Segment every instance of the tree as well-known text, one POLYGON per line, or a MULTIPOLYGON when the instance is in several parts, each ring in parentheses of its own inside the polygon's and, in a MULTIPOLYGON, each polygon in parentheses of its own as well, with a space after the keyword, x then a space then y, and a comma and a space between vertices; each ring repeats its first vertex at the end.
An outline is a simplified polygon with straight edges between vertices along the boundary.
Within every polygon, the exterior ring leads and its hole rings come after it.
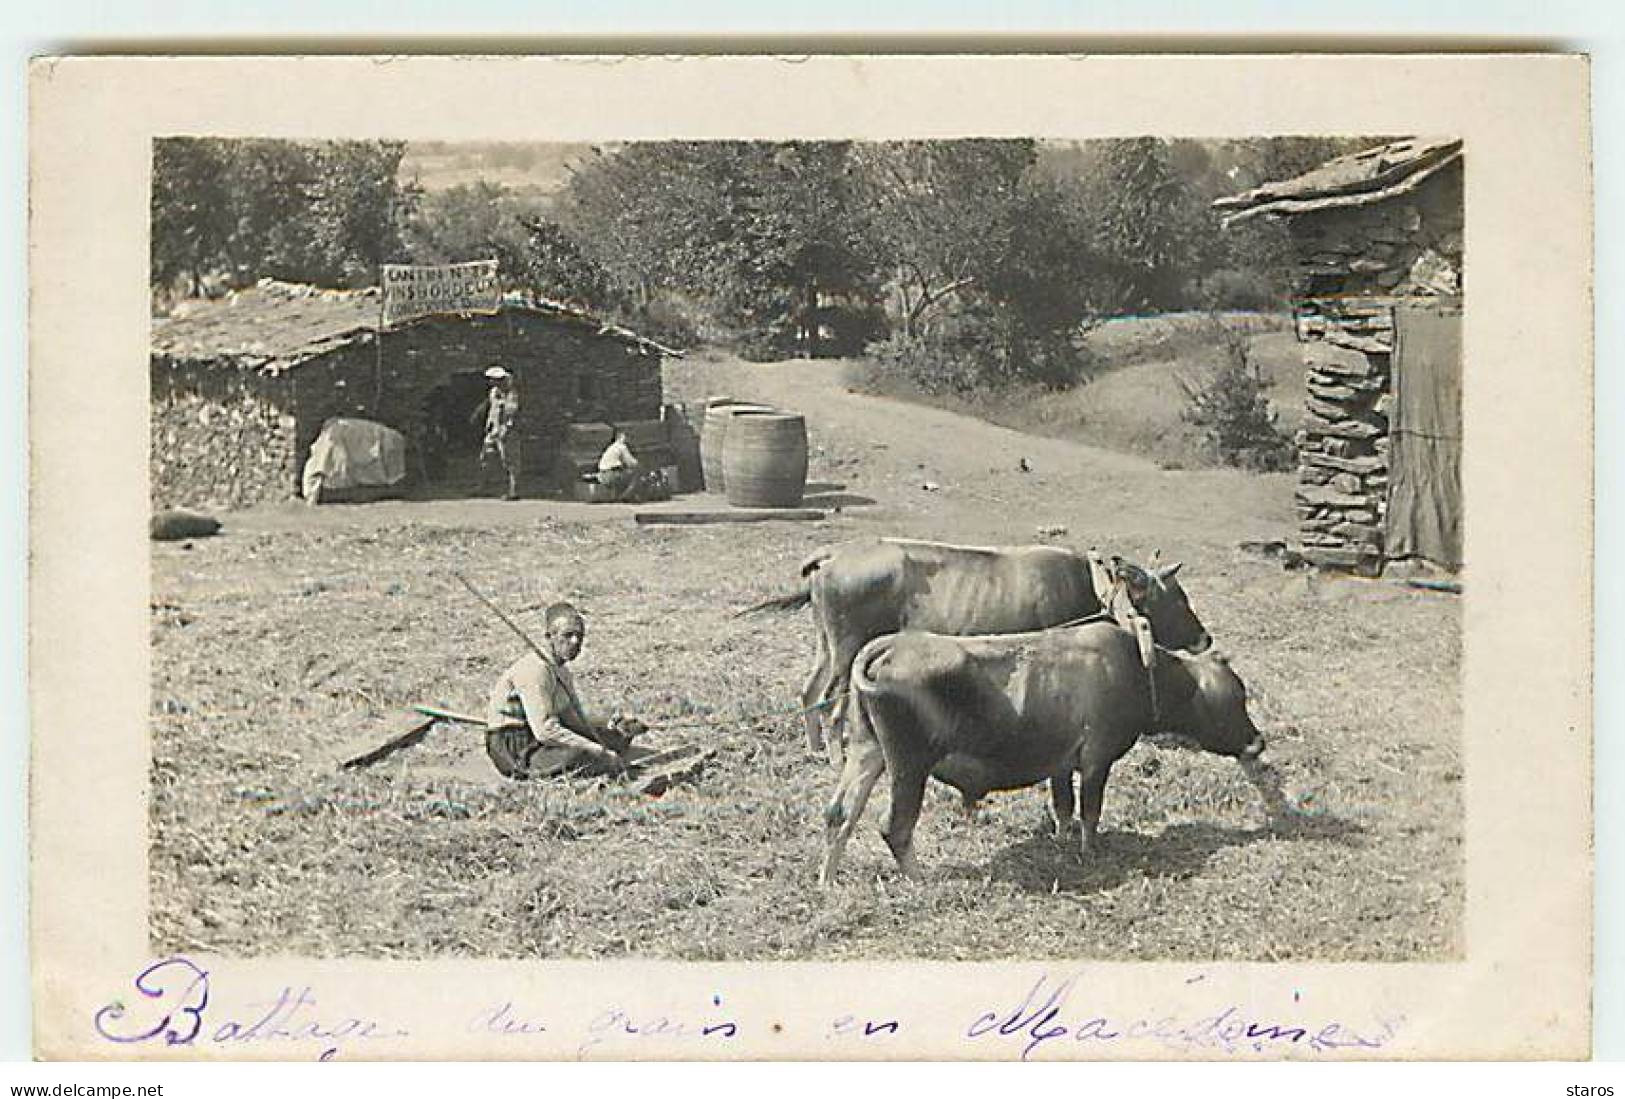
POLYGON ((318 144, 309 151, 314 178, 307 191, 311 201, 308 220, 313 232, 304 281, 347 286, 377 285, 380 264, 406 260, 404 229, 420 196, 415 186, 401 184, 398 171, 407 146, 401 141, 343 141, 318 144))
POLYGON ((1082 198, 1092 225, 1092 244, 1101 266, 1101 272, 1116 299, 1108 307, 1115 313, 1179 308, 1185 305, 1184 290, 1199 257, 1199 242, 1213 233, 1204 203, 1175 165, 1172 143, 1159 138, 1112 139, 1102 143, 1099 155, 1081 181, 1082 198))
POLYGON ((872 269, 853 212, 845 143, 723 142, 651 142, 601 150, 574 172, 558 214, 561 224, 630 295, 635 308, 647 310, 657 294, 697 298, 715 322, 741 332, 747 346, 783 350, 817 304, 821 289, 863 294, 872 289, 872 269))
POLYGON ((171 138, 155 142, 152 193, 151 281, 154 291, 163 291, 183 277, 194 294, 212 277, 240 287, 265 276, 326 285, 369 285, 376 281, 378 264, 406 256, 401 232, 417 197, 416 187, 399 182, 399 167, 406 146, 398 142, 349 142, 303 143, 275 140, 171 138))
POLYGON ((536 214, 519 215, 517 220, 527 236, 521 268, 526 286, 547 297, 599 309, 612 308, 623 301, 610 274, 558 223, 536 214))
POLYGON ((528 265, 528 235, 521 221, 527 211, 505 186, 483 180, 424 195, 416 205, 405 235, 413 263, 438 264, 496 258, 503 280, 511 285, 525 285, 528 265))
POLYGON ((988 275, 1008 252, 1021 177, 1036 160, 1036 144, 1029 140, 965 140, 876 143, 857 147, 857 189, 869 239, 890 268, 903 336, 913 336, 927 323, 933 310, 988 275))
POLYGON ((183 292, 193 295, 202 294, 206 277, 216 268, 225 252, 233 230, 233 219, 225 176, 226 158, 220 141, 203 138, 173 138, 154 142, 151 208, 151 284, 156 288, 168 288, 184 281, 183 292))

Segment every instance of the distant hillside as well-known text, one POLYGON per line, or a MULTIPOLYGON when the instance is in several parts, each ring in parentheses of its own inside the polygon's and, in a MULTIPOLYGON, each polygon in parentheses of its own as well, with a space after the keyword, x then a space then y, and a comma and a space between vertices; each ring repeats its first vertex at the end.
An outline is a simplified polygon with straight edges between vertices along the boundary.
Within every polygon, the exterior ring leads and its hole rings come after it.
MULTIPOLYGON (((862 360, 853 360, 847 379, 858 390, 883 393, 976 416, 1013 429, 1142 455, 1170 467, 1196 468, 1207 464, 1197 432, 1180 418, 1186 399, 1178 379, 1198 380, 1219 361, 1212 318, 1204 314, 1186 313, 1115 319, 1089 334, 1086 344, 1098 358, 1100 372, 1092 382, 1058 392, 1029 388, 968 399, 909 391, 879 381, 862 360)), ((1302 418, 1305 392, 1301 353, 1288 315, 1235 313, 1223 315, 1224 324, 1250 332, 1251 362, 1259 368, 1279 417, 1276 427, 1290 436, 1302 418)))
POLYGON ((400 168, 401 179, 416 180, 426 191, 437 192, 483 180, 503 185, 515 192, 542 197, 554 195, 567 183, 569 165, 591 154, 592 145, 576 143, 437 142, 411 142, 400 168))

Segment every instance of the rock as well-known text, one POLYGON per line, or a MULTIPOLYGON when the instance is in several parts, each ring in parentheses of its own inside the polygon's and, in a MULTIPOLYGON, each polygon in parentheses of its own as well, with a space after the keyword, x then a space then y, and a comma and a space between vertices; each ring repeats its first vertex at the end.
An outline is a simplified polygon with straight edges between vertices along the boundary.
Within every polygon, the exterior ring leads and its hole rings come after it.
POLYGON ((1334 422, 1317 417, 1312 417, 1304 421, 1305 430, 1352 439, 1373 439, 1383 434, 1383 428, 1364 420, 1347 418, 1334 422))
POLYGON ((1286 552, 1287 546, 1285 540, 1265 540, 1263 541, 1244 541, 1238 544, 1238 549, 1245 553, 1254 554, 1268 558, 1282 556, 1286 552))
POLYGON ((1359 494, 1363 487, 1360 479, 1357 475, 1350 473, 1340 473, 1333 475, 1330 481, 1331 486, 1338 491, 1351 496, 1359 494))
POLYGON ((1386 468, 1383 460, 1373 454, 1356 457, 1342 457, 1326 453, 1306 453, 1303 457, 1304 462, 1310 465, 1327 467, 1338 471, 1361 475, 1373 473, 1386 468))
POLYGON ((1307 397, 1303 398, 1303 406, 1322 419, 1341 419, 1345 416, 1358 415, 1358 408, 1324 400, 1310 393, 1307 397))
MULTIPOLYGON (((1323 341, 1334 346, 1359 352, 1389 354, 1392 349, 1391 343, 1374 337, 1328 328, 1323 341)), ((1389 272, 1379 277, 1379 282, 1384 278, 1391 276, 1397 281, 1399 272, 1389 272)))
POLYGON ((1362 507, 1368 504, 1368 498, 1362 495, 1346 494, 1333 489, 1314 486, 1306 486, 1297 488, 1295 495, 1297 501, 1307 504, 1353 507, 1362 507))
POLYGON ((1373 371, 1373 364, 1362 351, 1324 341, 1307 344, 1303 350, 1303 358, 1307 367, 1311 370, 1334 376, 1367 376, 1373 371))
POLYGON ((1318 380, 1312 372, 1306 383, 1309 392, 1321 400, 1334 401, 1352 401, 1359 396, 1360 391, 1348 386, 1339 384, 1328 384, 1318 380))
POLYGON ((221 523, 210 516, 178 509, 158 512, 152 516, 149 525, 149 537, 155 541, 178 541, 190 538, 213 536, 221 529, 221 523))
POLYGON ((1351 522, 1343 522, 1330 528, 1332 533, 1346 539, 1370 544, 1374 546, 1380 546, 1383 541, 1383 533, 1380 528, 1371 525, 1351 522))
MULTIPOLYGON (((1303 556, 1309 562, 1318 566, 1352 569, 1372 560, 1375 556, 1370 550, 1354 548, 1341 548, 1320 546, 1314 547, 1306 547, 1303 556)), ((1381 559, 1377 559, 1379 568, 1381 559)))

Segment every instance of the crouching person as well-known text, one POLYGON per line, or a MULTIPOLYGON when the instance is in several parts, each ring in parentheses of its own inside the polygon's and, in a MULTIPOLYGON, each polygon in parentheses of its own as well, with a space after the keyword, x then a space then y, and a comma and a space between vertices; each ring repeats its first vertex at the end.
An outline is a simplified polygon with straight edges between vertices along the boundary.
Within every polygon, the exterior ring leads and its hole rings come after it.
POLYGON ((520 780, 570 773, 592 775, 617 774, 627 769, 626 753, 642 727, 638 722, 614 720, 603 726, 590 721, 583 710, 567 665, 583 651, 586 624, 578 611, 566 602, 547 607, 541 654, 530 652, 511 665, 498 679, 491 692, 487 715, 486 747, 493 764, 504 776, 520 780))

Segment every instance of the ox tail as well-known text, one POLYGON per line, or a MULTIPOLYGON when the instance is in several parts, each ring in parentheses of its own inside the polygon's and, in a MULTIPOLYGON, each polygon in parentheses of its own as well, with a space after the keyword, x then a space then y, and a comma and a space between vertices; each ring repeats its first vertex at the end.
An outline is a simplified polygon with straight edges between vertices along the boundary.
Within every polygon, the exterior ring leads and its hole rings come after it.
POLYGON ((890 656, 894 635, 888 635, 872 640, 863 647, 855 658, 851 667, 847 692, 848 696, 846 737, 850 747, 876 739, 876 720, 873 708, 876 693, 886 688, 875 679, 875 671, 890 656))
POLYGON ((811 600, 810 587, 801 590, 774 597, 735 612, 734 617, 743 617, 766 612, 787 612, 799 609, 810 604, 811 600))
POLYGON ((895 635, 887 635, 872 640, 863 646, 853 661, 850 672, 850 687, 853 699, 884 689, 875 679, 875 672, 882 662, 890 656, 895 635))
POLYGON ((798 574, 806 580, 803 586, 794 592, 770 598, 736 612, 734 617, 742 617, 765 612, 791 612, 810 605, 812 597, 811 588, 811 577, 834 555, 835 549, 827 548, 818 551, 802 562, 798 574))

